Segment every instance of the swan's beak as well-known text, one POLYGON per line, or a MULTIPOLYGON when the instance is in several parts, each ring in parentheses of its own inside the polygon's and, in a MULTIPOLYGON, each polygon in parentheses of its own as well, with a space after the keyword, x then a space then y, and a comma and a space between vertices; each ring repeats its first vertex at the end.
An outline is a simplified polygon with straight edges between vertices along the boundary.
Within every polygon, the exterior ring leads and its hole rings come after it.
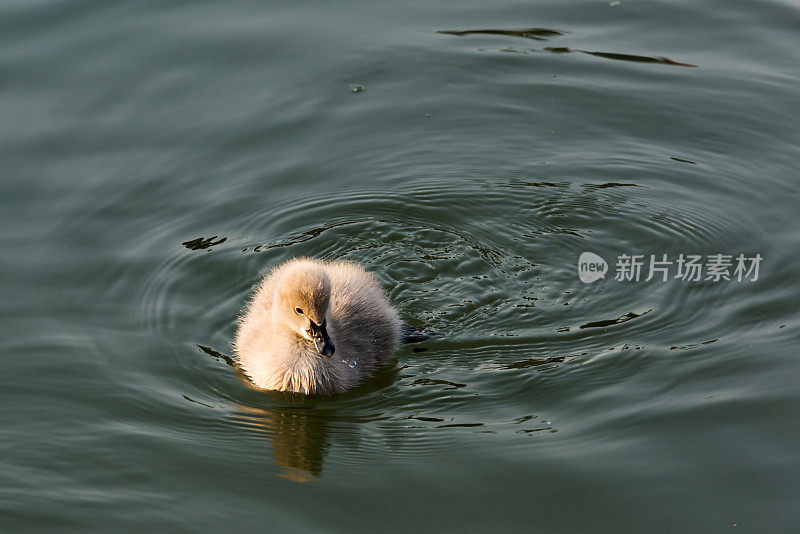
POLYGON ((311 328, 314 333, 314 341, 316 349, 321 356, 328 358, 334 354, 335 348, 327 332, 325 321, 318 325, 311 321, 311 328))

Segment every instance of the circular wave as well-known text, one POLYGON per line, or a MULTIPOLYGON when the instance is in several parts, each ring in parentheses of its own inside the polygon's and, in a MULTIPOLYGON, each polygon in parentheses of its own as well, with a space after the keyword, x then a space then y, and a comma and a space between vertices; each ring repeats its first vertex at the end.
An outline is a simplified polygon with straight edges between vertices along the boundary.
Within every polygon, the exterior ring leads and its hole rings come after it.
POLYGON ((357 442, 360 462, 391 436, 402 436, 396 454, 413 454, 448 446, 447 436, 466 433, 476 438, 507 431, 529 437, 557 431, 558 423, 532 424, 547 417, 532 410, 529 403, 553 390, 548 384, 610 347, 662 347, 706 340, 707 332, 693 328, 703 310, 689 303, 712 296, 716 288, 689 284, 582 284, 577 279, 576 262, 581 251, 592 250, 608 257, 623 251, 647 253, 704 250, 712 244, 729 242, 731 218, 685 203, 686 210, 663 211, 659 190, 619 183, 575 184, 568 181, 532 181, 471 178, 456 189, 446 183, 408 183, 402 191, 316 191, 289 202, 274 200, 231 221, 236 234, 194 237, 195 250, 178 244, 144 283, 140 293, 141 315, 149 332, 182 366, 188 400, 226 407, 231 421, 271 442, 276 463, 316 475, 330 443, 357 442), (280 400, 242 385, 220 357, 213 359, 199 345, 226 356, 237 315, 259 275, 294 255, 357 261, 378 276, 406 324, 435 331, 437 335, 420 346, 403 347, 396 368, 349 394, 334 399, 280 400), (291 442, 308 449, 302 457, 292 456, 291 442))

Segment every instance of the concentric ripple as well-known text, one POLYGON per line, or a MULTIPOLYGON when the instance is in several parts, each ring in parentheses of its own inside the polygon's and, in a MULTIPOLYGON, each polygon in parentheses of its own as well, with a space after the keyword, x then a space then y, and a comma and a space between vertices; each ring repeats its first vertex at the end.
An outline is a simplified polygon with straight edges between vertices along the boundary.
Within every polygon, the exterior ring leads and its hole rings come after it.
POLYGON ((366 461, 369 450, 380 450, 387 434, 404 436, 394 453, 414 454, 448 447, 447 433, 469 433, 476 437, 508 432, 524 437, 557 432, 558 424, 531 409, 531 399, 548 392, 547 381, 570 375, 572 367, 609 351, 608 346, 663 349, 715 338, 715 333, 693 328, 704 309, 686 303, 713 297, 715 287, 701 284, 622 284, 610 278, 592 286, 577 280, 576 264, 579 253, 589 249, 609 259, 624 252, 661 253, 705 251, 712 242, 728 243, 727 231, 737 226, 728 216, 684 201, 682 209, 661 209, 664 192, 652 187, 620 182, 574 183, 568 180, 522 179, 517 176, 507 179, 471 178, 455 191, 445 183, 410 182, 400 191, 328 191, 242 213, 233 232, 183 236, 141 289, 141 316, 160 347, 165 348, 183 365, 187 399, 228 410, 231 419, 271 441, 276 462, 300 479, 320 473, 325 452, 333 441, 357 441, 359 452, 348 461, 366 461), (378 276, 404 321, 413 327, 433 330, 437 335, 420 345, 404 347, 395 366, 353 392, 331 399, 284 398, 252 390, 238 381, 222 357, 211 358, 196 345, 228 355, 236 317, 258 275, 295 255, 360 262, 378 276), (290 443, 310 449, 299 455, 290 443), (521 429, 515 421, 538 421, 521 429))

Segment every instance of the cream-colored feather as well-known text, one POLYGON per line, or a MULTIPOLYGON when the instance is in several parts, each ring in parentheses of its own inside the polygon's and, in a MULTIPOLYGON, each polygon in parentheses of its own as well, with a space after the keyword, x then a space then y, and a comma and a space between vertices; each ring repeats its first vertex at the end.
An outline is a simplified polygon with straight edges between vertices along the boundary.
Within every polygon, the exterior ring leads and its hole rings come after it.
POLYGON ((343 261, 325 262, 313 259, 301 258, 288 261, 271 271, 258 285, 239 322, 234 344, 238 364, 257 388, 311 394, 330 394, 342 392, 358 384, 389 359, 398 347, 400 336, 400 323, 397 313, 389 304, 375 277, 356 264, 343 261), (314 329, 326 326, 333 354, 326 358, 314 341, 314 329))

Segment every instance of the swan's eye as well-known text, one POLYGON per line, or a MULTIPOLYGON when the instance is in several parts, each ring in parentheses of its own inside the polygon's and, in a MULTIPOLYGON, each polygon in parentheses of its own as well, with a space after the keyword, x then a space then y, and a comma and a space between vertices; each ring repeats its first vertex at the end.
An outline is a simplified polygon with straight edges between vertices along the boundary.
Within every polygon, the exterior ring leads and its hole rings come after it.
POLYGON ((309 337, 313 337, 313 331, 311 329, 307 329, 306 332, 309 336, 309 337))
POLYGON ((304 313, 302 309, 300 307, 296 307, 295 310, 296 313, 302 315, 304 313))

